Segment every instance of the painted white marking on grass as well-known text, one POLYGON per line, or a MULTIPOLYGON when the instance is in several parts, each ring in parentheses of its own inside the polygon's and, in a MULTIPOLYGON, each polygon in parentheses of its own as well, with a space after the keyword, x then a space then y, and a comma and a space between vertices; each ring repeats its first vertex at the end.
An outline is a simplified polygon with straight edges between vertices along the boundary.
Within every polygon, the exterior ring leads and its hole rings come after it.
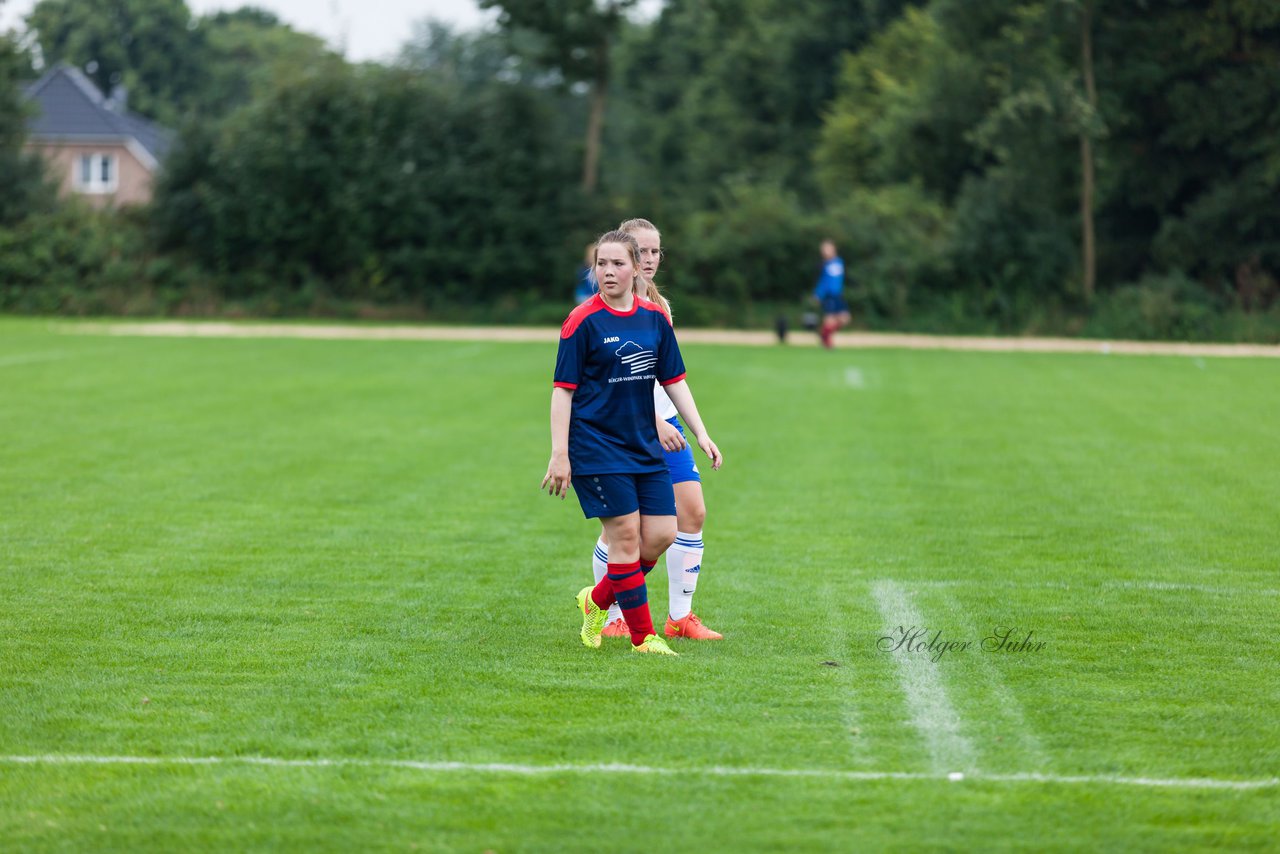
POLYGON ((15 354, 8 356, 0 357, 0 367, 16 366, 55 360, 66 358, 69 354, 65 351, 44 351, 39 352, 20 354, 15 354))
MULTIPOLYGON (((785 769, 754 767, 663 767, 625 764, 561 764, 479 763, 382 759, 336 758, 291 759, 259 756, 159 757, 74 755, 49 754, 29 756, 0 756, 0 764, 29 765, 254 766, 286 768, 343 768, 404 769, 438 773, 502 774, 528 776, 557 774, 682 776, 808 778, 853 782, 895 780, 938 782, 953 782, 954 772, 930 773, 883 771, 846 771, 835 769, 785 769)), ((1110 785, 1181 789, 1251 790, 1280 787, 1280 777, 1247 779, 1191 778, 1108 775, 1059 775, 1035 773, 989 774, 969 771, 962 776, 965 782, 1060 785, 1110 785)))
MULTIPOLYGON (((908 652, 899 646, 891 652, 898 664, 899 677, 905 694, 913 725, 924 738, 934 768, 939 771, 972 770, 976 768, 972 744, 962 733, 960 719, 948 697, 938 667, 925 654, 908 652)), ((929 625, 915 608, 904 588, 892 581, 879 581, 872 586, 872 594, 884 619, 886 630, 891 631, 900 626, 909 631, 913 627, 925 628, 929 625)))
POLYGON ((865 379, 862 370, 853 366, 846 368, 844 377, 846 385, 852 388, 859 389, 865 388, 865 379))

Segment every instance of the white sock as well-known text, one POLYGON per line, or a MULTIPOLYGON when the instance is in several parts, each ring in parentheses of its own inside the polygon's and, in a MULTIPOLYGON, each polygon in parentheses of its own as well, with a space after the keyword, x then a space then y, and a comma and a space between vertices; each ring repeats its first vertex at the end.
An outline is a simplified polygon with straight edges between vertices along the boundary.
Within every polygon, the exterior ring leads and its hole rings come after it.
POLYGON ((667 550, 666 559, 669 582, 669 615, 672 620, 681 620, 692 611, 692 600, 698 581, 704 550, 701 531, 693 533, 678 532, 674 544, 667 550))
MULTIPOLYGON (((608 555, 608 547, 602 539, 596 542, 592 563, 592 567, 595 583, 599 584, 607 573, 608 555)), ((621 610, 616 602, 609 608, 606 623, 621 618, 621 610)))

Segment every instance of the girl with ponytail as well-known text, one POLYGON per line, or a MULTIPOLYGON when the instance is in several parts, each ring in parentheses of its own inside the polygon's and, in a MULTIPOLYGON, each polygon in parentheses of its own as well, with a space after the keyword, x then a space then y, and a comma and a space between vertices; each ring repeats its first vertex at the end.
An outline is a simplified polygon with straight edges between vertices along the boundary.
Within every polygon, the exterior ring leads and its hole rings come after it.
MULTIPOLYGON (((668 576, 668 616, 663 633, 669 638, 681 637, 698 640, 720 640, 723 636, 704 625, 692 609, 692 600, 700 578, 704 552, 702 534, 706 513, 700 474, 674 404, 662 386, 654 384, 654 416, 672 483, 676 505, 677 529, 674 543, 666 552, 666 568, 668 576)), ((663 256, 660 233, 653 222, 637 218, 624 221, 617 229, 636 240, 640 270, 635 282, 636 296, 660 308, 670 320, 672 315, 671 305, 659 290, 655 278, 663 256)), ((605 575, 609 561, 609 538, 603 529, 593 556, 593 573, 598 582, 605 575)), ((621 637, 630 636, 630 629, 622 613, 615 607, 610 610, 602 636, 621 637)))

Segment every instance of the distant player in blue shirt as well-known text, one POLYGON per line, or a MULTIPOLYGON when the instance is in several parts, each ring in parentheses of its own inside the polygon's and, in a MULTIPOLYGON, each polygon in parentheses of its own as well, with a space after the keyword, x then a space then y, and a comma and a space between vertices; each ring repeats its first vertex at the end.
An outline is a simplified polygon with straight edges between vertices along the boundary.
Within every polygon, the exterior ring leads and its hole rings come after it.
POLYGON ((819 331, 823 346, 829 349, 833 347, 835 332, 851 321, 851 316, 843 296, 845 273, 844 261, 838 256, 834 242, 828 239, 822 242, 820 248, 823 259, 822 270, 814 294, 821 307, 823 315, 819 331))
POLYGON ((595 247, 594 242, 586 247, 584 264, 579 269, 575 289, 574 303, 579 304, 588 299, 598 291, 594 276, 594 253, 595 247))
POLYGON ((647 601, 645 575, 676 538, 676 511, 673 490, 654 416, 653 382, 660 382, 716 470, 723 462, 719 450, 708 436, 685 380, 685 368, 670 320, 658 305, 635 296, 633 285, 642 268, 636 239, 625 232, 612 231, 597 240, 594 267, 600 292, 573 310, 562 327, 551 400, 552 455, 541 486, 564 498, 571 482, 586 518, 600 518, 609 536, 610 550, 606 576, 595 586, 582 588, 576 599, 583 622, 580 637, 586 646, 599 647, 608 609, 616 600, 623 611, 635 651, 675 655, 664 639, 655 633, 647 601))

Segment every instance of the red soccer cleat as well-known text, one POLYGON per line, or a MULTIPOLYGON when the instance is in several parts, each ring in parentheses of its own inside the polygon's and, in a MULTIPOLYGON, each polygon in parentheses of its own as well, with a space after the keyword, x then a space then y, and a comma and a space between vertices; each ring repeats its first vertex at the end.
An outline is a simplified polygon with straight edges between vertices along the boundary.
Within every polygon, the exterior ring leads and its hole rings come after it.
POLYGON ((703 624, 696 614, 691 613, 680 620, 667 619, 663 633, 669 638, 682 637, 697 640, 716 640, 723 639, 723 635, 708 628, 703 624))

